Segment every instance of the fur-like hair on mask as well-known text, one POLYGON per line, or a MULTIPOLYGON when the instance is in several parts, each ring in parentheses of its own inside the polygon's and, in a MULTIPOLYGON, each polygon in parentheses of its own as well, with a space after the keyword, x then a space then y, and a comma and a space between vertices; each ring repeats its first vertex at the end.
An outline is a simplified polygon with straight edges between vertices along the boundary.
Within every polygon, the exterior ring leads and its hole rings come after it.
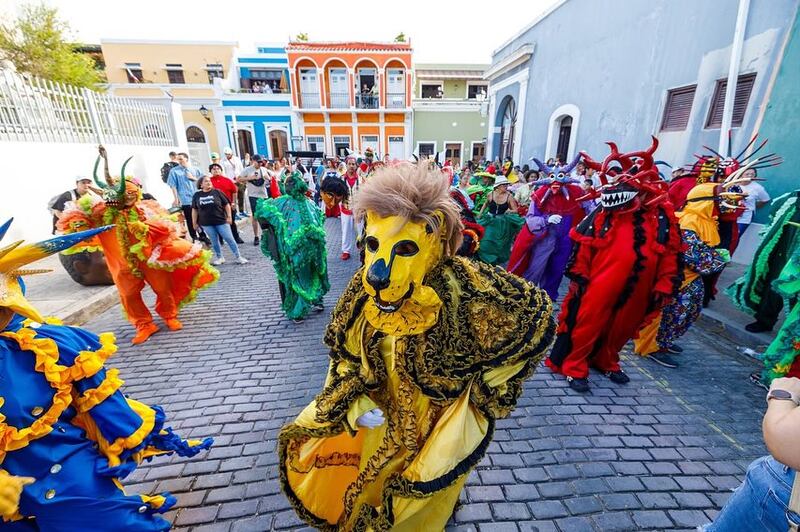
POLYGON ((440 223, 444 224, 442 235, 444 256, 453 256, 460 247, 462 239, 462 225, 458 207, 449 194, 449 183, 438 168, 432 170, 426 163, 408 164, 379 168, 359 189, 355 199, 354 214, 358 220, 365 219, 367 211, 371 211, 381 217, 399 216, 413 222, 430 224, 434 231, 438 231, 440 223), (435 214, 441 212, 441 217, 435 214))

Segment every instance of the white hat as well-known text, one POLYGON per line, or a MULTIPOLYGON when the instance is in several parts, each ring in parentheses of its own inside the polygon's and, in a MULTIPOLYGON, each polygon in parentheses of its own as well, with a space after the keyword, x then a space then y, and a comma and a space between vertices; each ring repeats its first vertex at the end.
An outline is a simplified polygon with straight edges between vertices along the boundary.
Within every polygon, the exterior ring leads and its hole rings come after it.
POLYGON ((495 181, 493 185, 493 189, 498 187, 502 185, 510 185, 510 183, 508 179, 504 176, 498 176, 495 180, 495 181))
POLYGON ((228 155, 233 153, 232 149, 229 147, 225 147, 223 151, 224 154, 228 155))

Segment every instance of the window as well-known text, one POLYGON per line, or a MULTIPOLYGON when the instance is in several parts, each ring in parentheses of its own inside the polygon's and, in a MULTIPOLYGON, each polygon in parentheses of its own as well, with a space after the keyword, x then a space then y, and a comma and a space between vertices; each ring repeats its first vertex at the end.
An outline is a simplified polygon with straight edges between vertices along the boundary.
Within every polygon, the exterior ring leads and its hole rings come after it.
POLYGON ((324 152, 325 144, 324 137, 318 136, 307 136, 307 149, 310 151, 317 151, 324 152))
POLYGON ((187 142, 205 143, 205 136, 203 132, 199 127, 195 126, 189 126, 186 130, 186 134, 187 142))
POLYGON ((350 147, 350 136, 334 136, 333 138, 335 154, 341 157, 347 157, 347 151, 350 147))
POLYGON ((502 117, 500 137, 501 138, 500 157, 513 157, 516 117, 517 117, 515 100, 511 96, 507 96, 503 101, 505 105, 502 117))
POLYGON ((446 143, 445 146, 445 160, 450 160, 454 167, 459 167, 461 163, 461 143, 446 143))
POLYGON ((567 161, 569 148, 571 137, 571 133, 573 120, 571 116, 567 115, 560 120, 559 127, 559 133, 556 153, 556 157, 563 163, 567 161))
POLYGON ((442 83, 422 83, 421 86, 421 97, 424 99, 441 99, 443 96, 443 92, 442 83))
POLYGON ((374 152, 378 151, 378 135, 361 135, 361 150, 365 152, 367 148, 372 148, 374 152))
MULTIPOLYGON (((739 75, 737 82, 734 99, 731 127, 740 127, 742 123, 756 77, 755 73, 739 75)), ((725 94, 727 87, 727 79, 720 79, 717 83, 706 123, 706 128, 720 128, 722 123, 722 119, 724 107, 725 94)))
POLYGON ((485 143, 481 142, 476 142, 472 144, 472 155, 471 160, 476 163, 485 157, 485 143))
POLYGON ((487 86, 483 85, 469 84, 467 90, 467 98, 470 99, 484 100, 486 96, 487 90, 487 86))
POLYGON ((125 67, 127 78, 128 83, 143 83, 143 75, 141 65, 140 63, 125 63, 125 67))
POLYGON ((435 155, 435 143, 430 143, 424 142, 426 143, 418 143, 418 154, 420 159, 435 155))
POLYGON ((185 82, 184 73, 181 64, 166 64, 166 68, 168 76, 169 83, 174 84, 184 84, 185 82))
POLYGON ((696 85, 668 90, 661 126, 661 131, 678 131, 685 130, 688 124, 689 119, 694 97, 696 90, 696 85))
POLYGON ((223 65, 218 63, 213 64, 207 64, 206 68, 208 75, 209 83, 213 84, 213 80, 216 78, 220 78, 220 79, 224 78, 223 65))

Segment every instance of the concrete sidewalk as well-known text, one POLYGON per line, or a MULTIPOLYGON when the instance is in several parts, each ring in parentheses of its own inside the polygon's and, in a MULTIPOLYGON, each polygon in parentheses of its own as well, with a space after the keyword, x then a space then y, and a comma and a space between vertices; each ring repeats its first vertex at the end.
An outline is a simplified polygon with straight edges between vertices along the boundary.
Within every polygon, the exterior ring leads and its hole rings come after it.
POLYGON ((73 281, 62 265, 57 255, 53 255, 36 263, 36 268, 51 269, 50 273, 30 276, 24 278, 27 298, 43 316, 55 316, 70 325, 80 325, 119 302, 117 289, 115 285, 86 287, 73 281))

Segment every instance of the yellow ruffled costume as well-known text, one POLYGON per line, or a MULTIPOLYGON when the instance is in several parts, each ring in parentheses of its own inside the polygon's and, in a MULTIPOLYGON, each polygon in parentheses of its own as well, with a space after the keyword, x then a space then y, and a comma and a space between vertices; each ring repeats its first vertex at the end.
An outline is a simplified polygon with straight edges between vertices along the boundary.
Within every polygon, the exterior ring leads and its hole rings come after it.
POLYGON ((481 460, 492 438, 496 419, 507 416, 513 409, 525 381, 549 348, 555 331, 551 302, 544 292, 503 271, 458 257, 443 258, 424 278, 426 299, 440 299, 440 306, 429 300, 434 316, 418 316, 413 334, 386 334, 387 327, 376 328, 365 307, 372 305, 370 294, 365 292, 362 272, 357 273, 335 308, 325 338, 331 359, 324 391, 279 433, 280 472, 283 488, 299 515, 310 525, 325 530, 442 530, 451 515, 468 472, 481 460), (387 422, 375 429, 358 428, 356 419, 376 407, 382 410, 387 422))

